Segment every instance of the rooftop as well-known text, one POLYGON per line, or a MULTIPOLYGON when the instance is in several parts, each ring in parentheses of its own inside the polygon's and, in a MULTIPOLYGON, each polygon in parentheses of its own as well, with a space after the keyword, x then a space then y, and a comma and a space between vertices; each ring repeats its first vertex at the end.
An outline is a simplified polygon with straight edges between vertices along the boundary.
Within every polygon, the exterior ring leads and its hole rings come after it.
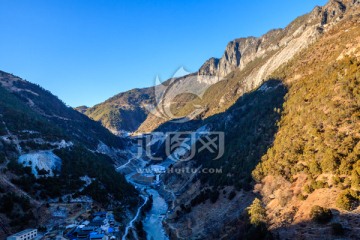
POLYGON ((90 235, 90 239, 100 239, 104 237, 104 234, 92 233, 90 235))
POLYGON ((27 233, 31 232, 35 230, 38 230, 36 229, 26 229, 10 236, 20 236, 27 233))

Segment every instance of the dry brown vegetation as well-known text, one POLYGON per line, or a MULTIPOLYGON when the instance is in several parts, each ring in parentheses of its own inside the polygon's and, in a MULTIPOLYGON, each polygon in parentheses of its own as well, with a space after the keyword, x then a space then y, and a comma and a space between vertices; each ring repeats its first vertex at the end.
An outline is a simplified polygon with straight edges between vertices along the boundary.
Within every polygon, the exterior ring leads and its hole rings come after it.
MULTIPOLYGON (((254 178, 260 183, 255 187, 264 197, 270 221, 269 226, 282 238, 298 236, 296 239, 315 239, 321 235, 330 237, 332 233, 330 224, 320 227, 315 231, 311 230, 312 223, 310 214, 312 206, 317 205, 328 208, 335 214, 334 221, 341 224, 345 227, 349 227, 348 218, 352 218, 354 222, 359 222, 359 197, 360 149, 360 61, 359 57, 360 47, 358 36, 360 36, 359 15, 349 17, 336 27, 327 32, 320 40, 298 55, 292 60, 274 73, 273 77, 283 80, 289 88, 275 141, 253 173, 254 178), (353 214, 347 214, 350 209, 353 214)), ((344 232, 349 237, 358 234, 358 227, 344 232)))

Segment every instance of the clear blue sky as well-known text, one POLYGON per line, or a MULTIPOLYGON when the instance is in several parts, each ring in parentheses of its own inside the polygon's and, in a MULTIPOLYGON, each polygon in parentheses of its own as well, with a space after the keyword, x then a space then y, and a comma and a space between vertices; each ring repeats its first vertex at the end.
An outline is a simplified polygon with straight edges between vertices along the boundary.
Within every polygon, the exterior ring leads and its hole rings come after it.
POLYGON ((269 1, 213 0, 199 0, 195 1, 175 0, 171 1, 106 0, 0 0, 0 69, 14 74, 40 85, 49 90, 71 106, 85 105, 92 106, 120 92, 135 88, 151 86, 154 82, 155 76, 159 75, 162 80, 170 78, 181 65, 190 72, 197 71, 204 61, 211 57, 221 57, 227 43, 234 38, 249 36, 259 36, 271 29, 285 26, 296 17, 312 10, 315 5, 324 5, 326 0, 300 1, 278 0, 269 1))

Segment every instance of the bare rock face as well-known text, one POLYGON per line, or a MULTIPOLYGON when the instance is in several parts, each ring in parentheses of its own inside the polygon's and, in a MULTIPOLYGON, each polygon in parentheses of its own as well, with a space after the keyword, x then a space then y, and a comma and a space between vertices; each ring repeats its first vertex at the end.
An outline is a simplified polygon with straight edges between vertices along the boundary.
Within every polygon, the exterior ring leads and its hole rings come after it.
POLYGON ((251 62, 258 58, 265 58, 277 51, 268 61, 265 67, 261 68, 257 73, 253 73, 252 76, 254 82, 253 86, 257 85, 273 71, 283 63, 292 58, 298 52, 316 40, 322 32, 323 28, 333 24, 340 20, 346 12, 350 10, 354 5, 359 5, 359 0, 332 0, 323 7, 317 7, 310 13, 300 17, 294 21, 286 28, 273 30, 260 37, 239 38, 229 42, 221 59, 212 58, 205 62, 198 72, 199 75, 209 75, 213 76, 224 77, 233 71, 238 68, 242 70, 251 62))
MULTIPOLYGON (((268 32, 260 37, 255 37, 239 38, 229 42, 221 59, 215 58, 211 58, 204 63, 197 72, 198 79, 212 79, 206 83, 215 84, 226 78, 231 82, 237 81, 239 83, 233 87, 229 87, 222 90, 222 95, 214 96, 205 104, 211 106, 205 116, 207 117, 222 111, 228 107, 228 104, 233 102, 238 98, 245 93, 255 89, 275 71, 281 66, 292 59, 296 54, 305 49, 311 44, 315 42, 325 33, 330 30, 343 19, 345 15, 354 11, 356 5, 359 5, 359 0, 344 0, 342 1, 332 0, 323 7, 316 7, 309 13, 299 17, 292 22, 284 29, 275 29, 268 32), (233 77, 237 72, 240 77, 233 77)), ((158 126, 159 120, 155 118, 150 114, 140 126, 137 131, 142 132, 147 132, 153 130, 158 126)), ((188 84, 191 85, 195 83, 188 79, 188 84)))
POLYGON ((209 76, 207 75, 214 76, 217 74, 217 71, 219 63, 219 59, 217 58, 210 58, 205 62, 199 70, 199 75, 202 75, 209 76))
MULTIPOLYGON (((260 37, 253 37, 239 38, 229 42, 221 58, 211 58, 205 62, 195 75, 199 78, 186 78, 188 86, 199 84, 193 81, 200 81, 209 85, 218 83, 225 78, 230 79, 233 73, 240 73, 236 79, 231 80, 234 87, 229 87, 222 90, 222 96, 215 95, 204 104, 212 106, 205 117, 209 116, 223 110, 227 107, 243 94, 256 88, 283 64, 292 59, 295 55, 315 42, 335 25, 342 20, 344 16, 355 9, 355 6, 360 6, 360 0, 332 0, 322 7, 316 7, 308 14, 299 17, 292 22, 285 29, 275 29, 268 32, 260 37), (236 80, 238 84, 234 83, 236 80)), ((101 104, 86 110, 85 114, 97 121, 101 121, 103 125, 114 132, 130 131, 147 132, 156 129, 163 121, 149 113, 144 106, 156 104, 153 95, 154 89, 137 89, 135 94, 120 94, 112 98, 101 104), (135 98, 144 100, 138 101, 133 101, 135 98)))
POLYGON ((241 53, 240 48, 239 50, 240 43, 235 40, 230 42, 227 46, 224 54, 222 58, 220 59, 218 69, 218 75, 223 76, 227 75, 229 73, 234 70, 234 69, 240 65, 241 53))
POLYGON ((83 105, 83 106, 76 107, 73 109, 79 112, 84 114, 87 110, 88 108, 88 107, 83 105))

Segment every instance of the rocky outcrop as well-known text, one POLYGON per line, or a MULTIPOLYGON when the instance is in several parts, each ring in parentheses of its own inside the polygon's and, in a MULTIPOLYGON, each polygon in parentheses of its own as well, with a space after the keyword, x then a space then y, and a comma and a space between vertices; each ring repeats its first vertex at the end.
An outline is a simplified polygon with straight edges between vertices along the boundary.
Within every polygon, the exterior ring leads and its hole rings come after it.
POLYGON ((333 24, 341 19, 345 13, 349 11, 353 6, 359 4, 359 0, 346 0, 342 1, 338 0, 332 0, 323 7, 317 7, 310 13, 298 18, 294 21, 286 28, 273 30, 258 38, 254 37, 240 38, 229 42, 221 59, 211 58, 204 63, 197 73, 200 75, 209 75, 213 76, 224 77, 236 69, 243 69, 257 58, 264 58, 270 55, 274 55, 267 62, 265 67, 261 68, 257 74, 253 73, 251 77, 255 83, 259 83, 261 79, 267 76, 283 63, 290 59, 298 52, 303 49, 319 37, 322 32, 323 28, 333 24), (275 55, 273 51, 277 52, 275 55))
POLYGON ((79 112, 84 114, 88 109, 88 107, 83 105, 83 106, 76 107, 73 109, 79 112))
POLYGON ((199 75, 209 75, 213 76, 216 75, 219 63, 219 59, 217 58, 211 58, 205 62, 199 70, 199 75))
MULTIPOLYGON (((353 10, 355 5, 359 5, 359 0, 332 0, 323 7, 315 7, 313 11, 308 14, 299 17, 283 29, 274 29, 260 37, 239 38, 229 42, 221 58, 211 58, 202 65, 196 74, 199 78, 176 78, 180 81, 184 80, 188 86, 196 85, 195 80, 212 86, 226 77, 231 83, 222 89, 220 94, 215 93, 201 104, 208 106, 209 111, 203 117, 207 117, 225 110, 229 107, 243 94, 256 88, 278 68, 290 60, 298 53, 313 43, 340 21, 347 14, 353 10), (235 77, 234 73, 239 73, 235 77)), ((170 119, 163 120, 149 113, 146 106, 157 104, 154 94, 154 88, 138 89, 116 95, 105 102, 88 109, 85 114, 91 118, 100 122, 114 133, 129 132, 146 132, 154 130, 162 123, 170 119)), ((177 110, 190 108, 187 104, 185 108, 181 105, 173 108, 177 110)))
MULTIPOLYGON (((313 11, 308 14, 299 17, 292 22, 284 29, 276 29, 272 30, 260 37, 251 37, 235 39, 228 44, 223 55, 220 59, 215 58, 211 58, 204 63, 197 73, 198 79, 204 79, 201 81, 215 86, 208 87, 210 94, 205 94, 201 102, 179 105, 173 108, 178 111, 178 109, 189 109, 191 104, 205 106, 207 110, 202 117, 205 118, 224 111, 228 108, 240 97, 244 94, 257 88, 263 81, 268 79, 274 71, 284 64, 289 61, 297 54, 319 39, 325 33, 329 31, 349 13, 356 9, 354 6, 359 5, 359 1, 337 1, 333 0, 322 7, 315 7, 313 11), (228 81, 226 83, 222 82, 225 77, 228 81)), ((152 131, 165 121, 149 114, 146 119, 140 126, 137 131, 142 132, 152 131)), ((188 85, 195 84, 190 78, 186 80, 188 85)))

